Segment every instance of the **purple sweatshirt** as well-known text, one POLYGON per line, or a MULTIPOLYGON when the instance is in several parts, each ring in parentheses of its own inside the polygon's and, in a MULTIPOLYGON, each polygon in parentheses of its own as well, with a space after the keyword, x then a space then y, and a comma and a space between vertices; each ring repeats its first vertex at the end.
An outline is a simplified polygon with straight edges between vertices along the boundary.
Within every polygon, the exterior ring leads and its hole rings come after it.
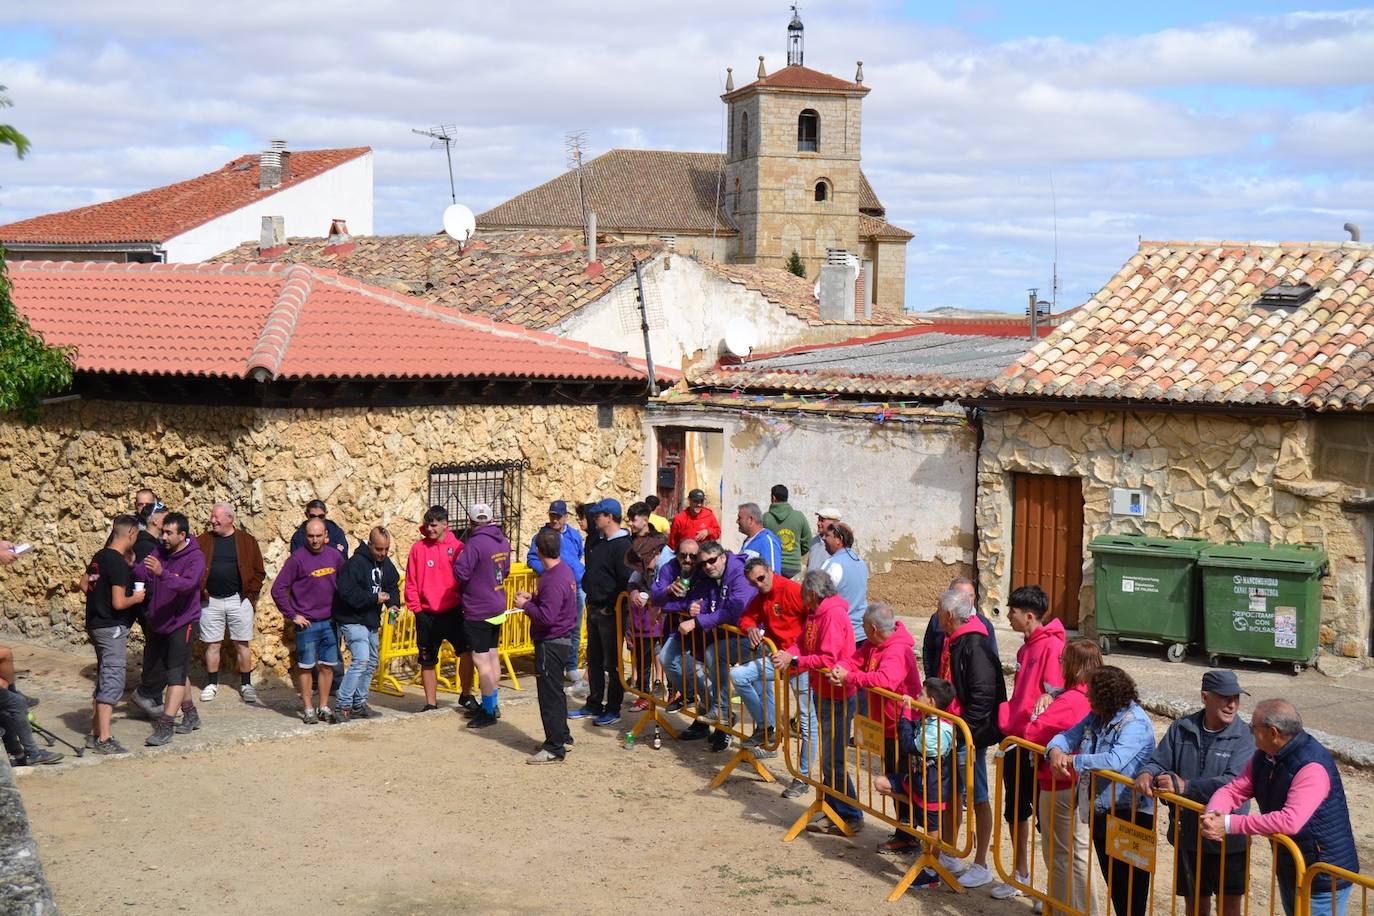
POLYGON ((460 585, 461 602, 464 618, 472 620, 484 620, 506 613, 509 607, 504 583, 509 574, 511 546, 500 527, 489 522, 473 530, 453 565, 454 575, 460 585))
POLYGON ((283 617, 291 622, 298 614, 313 622, 331 618, 338 574, 345 562, 344 556, 327 544, 319 553, 312 553, 308 546, 294 551, 284 564, 274 580, 271 590, 272 597, 283 617))
POLYGON ((537 642, 566 638, 570 635, 576 620, 577 604, 577 583, 575 574, 567 563, 560 562, 557 566, 546 570, 539 578, 537 594, 525 605, 524 610, 530 621, 532 638, 537 642))
POLYGON ((154 553, 163 566, 163 573, 156 577, 140 562, 133 568, 133 579, 146 583, 150 591, 146 606, 146 616, 150 627, 158 634, 169 634, 198 620, 201 614, 200 583, 205 571, 205 557, 195 538, 188 538, 183 548, 170 555, 160 543, 154 553))
POLYGON ((705 631, 721 624, 736 625, 741 618, 743 610, 757 594, 757 590, 747 579, 744 572, 744 562, 741 556, 727 551, 725 570, 720 580, 711 580, 703 574, 705 596, 702 600, 702 610, 697 619, 698 626, 705 631))

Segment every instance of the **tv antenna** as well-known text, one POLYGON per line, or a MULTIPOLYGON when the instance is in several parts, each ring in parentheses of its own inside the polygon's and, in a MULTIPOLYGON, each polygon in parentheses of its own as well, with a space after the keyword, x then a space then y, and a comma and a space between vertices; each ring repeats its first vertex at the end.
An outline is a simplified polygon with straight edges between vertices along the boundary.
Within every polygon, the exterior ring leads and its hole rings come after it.
POLYGON ((588 214, 585 187, 585 179, 590 169, 584 165, 585 154, 587 146, 587 132, 583 130, 575 130, 565 133, 565 148, 567 168, 575 173, 584 234, 587 230, 588 214))
POLYGON ((451 193, 451 203, 456 204, 456 191, 454 182, 451 152, 451 148, 456 139, 456 125, 442 125, 427 129, 412 129, 412 133, 428 137, 432 140, 431 149, 436 149, 442 146, 446 154, 451 193))
POLYGON ((1059 289, 1059 280, 1057 272, 1058 248, 1057 223, 1057 198, 1052 172, 1049 177, 1051 190, 1052 206, 1053 250, 1051 295, 1050 300, 1051 313, 1057 313, 1057 296, 1059 289))

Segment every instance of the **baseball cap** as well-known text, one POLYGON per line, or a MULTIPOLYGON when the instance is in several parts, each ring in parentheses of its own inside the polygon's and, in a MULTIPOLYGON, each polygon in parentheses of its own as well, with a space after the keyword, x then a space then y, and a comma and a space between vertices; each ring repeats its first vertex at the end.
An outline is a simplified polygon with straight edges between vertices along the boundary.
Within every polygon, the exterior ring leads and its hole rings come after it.
POLYGON ((548 514, 562 516, 568 514, 568 507, 566 501, 562 500, 554 500, 549 506, 548 514))
POLYGON ((1233 671, 1226 669, 1212 669, 1203 674, 1201 690, 1227 697, 1250 694, 1241 688, 1237 676, 1233 671))
POLYGON ((606 498, 588 507, 587 511, 589 516, 597 514, 601 514, 622 515, 622 510, 620 502, 613 498, 606 498))
POLYGON ((688 502, 704 502, 706 498, 704 491, 700 489, 694 489, 689 492, 688 497, 688 502))
POLYGON ((834 521, 842 521, 841 511, 833 507, 826 507, 821 509, 817 513, 818 517, 834 521))
POLYGON ((470 505, 469 510, 469 517, 474 520, 489 520, 494 516, 491 507, 484 503, 475 503, 470 505))

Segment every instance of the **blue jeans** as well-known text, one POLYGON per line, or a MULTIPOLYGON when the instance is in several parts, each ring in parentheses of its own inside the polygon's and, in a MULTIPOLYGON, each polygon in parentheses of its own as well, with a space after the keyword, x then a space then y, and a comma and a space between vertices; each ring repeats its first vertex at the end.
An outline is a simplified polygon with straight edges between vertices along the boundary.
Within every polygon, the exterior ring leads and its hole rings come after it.
POLYGON ((379 653, 379 631, 360 624, 349 624, 340 625, 340 633, 351 654, 351 661, 338 689, 338 707, 345 708, 360 706, 366 701, 371 679, 378 665, 379 653))
POLYGON ((796 679, 799 708, 797 716, 801 733, 799 770, 803 776, 811 776, 810 767, 814 737, 817 733, 817 722, 815 698, 810 688, 809 679, 809 672, 801 672, 796 679))
POLYGON ((573 628, 571 632, 571 644, 569 654, 567 658, 565 670, 570 674, 578 670, 581 644, 581 631, 585 613, 585 592, 579 587, 577 593, 577 610, 573 628))
MULTIPOLYGON (((857 695, 843 700, 821 697, 816 698, 817 714, 819 719, 822 779, 823 784, 835 791, 855 798, 854 782, 847 777, 846 764, 850 731, 857 704, 857 695)), ((832 796, 829 803, 844 821, 862 820, 863 812, 852 805, 832 796)))
POLYGON ((703 698, 708 695, 706 682, 692 654, 683 652, 683 638, 678 634, 673 632, 664 642, 659 654, 659 659, 671 689, 681 690, 685 701, 692 701, 696 698, 703 698), (690 685, 686 683, 682 665, 684 654, 693 674, 690 685))
POLYGON ((714 639, 708 634, 708 644, 703 654, 707 685, 712 709, 716 711, 719 721, 728 722, 731 714, 729 683, 732 664, 750 656, 761 654, 761 650, 751 650, 745 638, 731 635, 717 634, 714 639))
POLYGON ((729 674, 734 689, 754 723, 765 726, 770 730, 776 729, 776 715, 771 688, 774 680, 774 668, 770 657, 765 654, 754 659, 731 667, 729 674))
POLYGON ((307 670, 314 668, 317 663, 332 667, 339 663, 338 644, 331 619, 310 621, 306 628, 297 630, 295 637, 298 669, 307 670))
MULTIPOLYGON (((1334 916, 1345 916, 1348 900, 1354 885, 1348 884, 1335 892, 1335 908, 1333 912, 1332 892, 1328 891, 1323 893, 1314 891, 1311 896, 1309 916, 1334 916)), ((1287 882, 1277 881, 1282 905, 1287 916, 1292 916, 1295 904, 1294 897, 1296 888, 1287 882)))
MULTIPOLYGON (((981 804, 989 801, 989 794, 987 768, 987 748, 975 748, 973 766, 973 788, 975 804, 981 804)), ((958 750, 956 761, 955 781, 956 793, 963 794, 965 784, 963 778, 968 750, 967 746, 961 745, 958 750)))

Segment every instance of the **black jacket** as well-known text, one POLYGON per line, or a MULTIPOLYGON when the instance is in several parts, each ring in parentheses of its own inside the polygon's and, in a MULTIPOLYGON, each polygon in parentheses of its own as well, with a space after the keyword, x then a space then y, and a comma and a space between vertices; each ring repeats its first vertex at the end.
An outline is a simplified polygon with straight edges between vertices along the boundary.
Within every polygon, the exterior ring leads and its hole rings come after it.
MULTIPOLYGON (((940 616, 937 611, 930 616, 924 636, 922 647, 922 657, 923 675, 925 679, 939 676, 939 665, 946 636, 938 621, 940 616)), ((993 655, 1000 657, 994 629, 991 621, 980 611, 974 611, 989 633, 985 640, 993 655)))
POLYGON ((380 606, 377 601, 378 592, 385 592, 391 597, 386 606, 393 609, 400 606, 399 573, 389 557, 380 563, 375 560, 367 544, 363 541, 344 565, 336 580, 336 591, 333 616, 337 624, 361 624, 376 630, 380 625, 380 606))
MULTIPOLYGON (((1213 737, 1206 759, 1201 755, 1201 736, 1204 711, 1200 711, 1172 722, 1151 758, 1140 770, 1155 775, 1167 773, 1182 777, 1185 783, 1183 796, 1206 805, 1214 793, 1243 774, 1257 747, 1247 724, 1238 716, 1225 728, 1213 737)), ((1197 815, 1191 811, 1178 812, 1171 807, 1171 824, 1168 835, 1171 844, 1177 840, 1180 849, 1195 850, 1199 832, 1197 815)), ((1205 850, 1209 853, 1222 852, 1220 843, 1206 841, 1205 850)), ((1248 803, 1232 813, 1248 813, 1248 803)), ((1231 841, 1227 851, 1236 847, 1238 841, 1231 841)))
POLYGON ((953 641, 950 648, 951 677, 959 703, 961 716, 967 724, 976 748, 984 748, 998 743, 1002 737, 997 724, 998 706, 1007 700, 1005 680, 999 658, 988 647, 986 638, 979 634, 969 633, 953 641))
POLYGON ((586 563, 582 584, 586 597, 586 607, 600 610, 613 611, 619 595, 627 589, 631 571, 624 559, 631 544, 628 530, 622 529, 624 536, 588 544, 585 556, 586 563))

